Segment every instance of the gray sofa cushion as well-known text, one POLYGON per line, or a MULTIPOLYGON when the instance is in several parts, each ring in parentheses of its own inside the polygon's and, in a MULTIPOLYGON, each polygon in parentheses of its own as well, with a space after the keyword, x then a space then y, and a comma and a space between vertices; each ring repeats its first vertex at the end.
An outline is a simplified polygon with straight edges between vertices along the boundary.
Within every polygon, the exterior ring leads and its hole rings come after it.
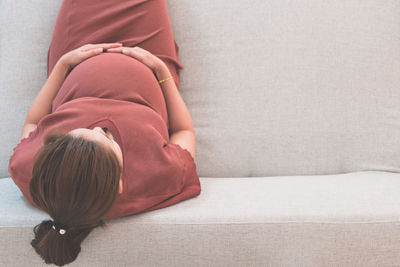
POLYGON ((49 1, 45 0, 23 1, 0 0, 0 92, 1 96, 0 113, 1 136, 0 141, 0 177, 9 177, 8 168, 8 161, 13 152, 12 148, 17 145, 26 116, 33 101, 46 81, 47 50, 50 43, 53 28, 61 1, 49 1))
MULTIPOLYGON (((202 194, 195 198, 183 201, 173 206, 133 216, 108 220, 106 229, 97 228, 82 242, 82 251, 72 266, 247 266, 399 266, 400 260, 398 250, 400 243, 400 196, 398 192, 400 185, 400 174, 371 171, 332 175, 265 177, 249 178, 201 178, 202 194)), ((39 266, 41 259, 28 244, 33 237, 32 227, 43 219, 48 219, 47 214, 35 210, 23 197, 10 178, 0 180, 0 213, 0 235, 4 249, 0 249, 0 266, 39 266)))
MULTIPOLYGON (((364 170, 400 171, 400 124, 400 74, 400 2, 396 0, 383 1, 378 0, 302 1, 263 0, 241 1, 206 0, 202 1, 167 0, 172 25, 180 51, 180 57, 183 65, 181 85, 183 97, 192 116, 198 143, 196 158, 199 176, 250 176, 324 174, 364 170)), ((3 98, 1 124, 4 128, 0 154, 1 177, 7 177, 7 160, 16 144, 27 112, 45 80, 47 51, 60 1, 19 1, 3 0, 1 11, 1 66, 0 79, 3 98)))
POLYGON ((170 1, 172 21, 181 51, 182 63, 185 67, 182 80, 182 92, 192 114, 198 138, 198 162, 201 176, 253 176, 319 174, 327 174, 363 170, 377 170, 400 171, 400 74, 400 1, 361 0, 319 1, 258 0, 242 1, 207 0, 203 1, 170 1))

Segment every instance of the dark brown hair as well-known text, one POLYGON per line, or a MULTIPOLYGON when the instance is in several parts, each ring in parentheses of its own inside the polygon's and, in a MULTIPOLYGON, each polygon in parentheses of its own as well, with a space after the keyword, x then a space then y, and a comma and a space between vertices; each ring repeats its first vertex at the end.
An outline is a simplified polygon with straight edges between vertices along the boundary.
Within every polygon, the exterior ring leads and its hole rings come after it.
POLYGON ((30 242, 36 252, 43 258, 46 263, 51 263, 61 266, 75 260, 81 249, 80 244, 94 228, 106 226, 102 218, 110 209, 118 194, 119 181, 122 168, 115 153, 103 145, 79 136, 74 136, 60 131, 51 133, 45 137, 44 145, 38 151, 35 156, 30 185, 30 193, 34 202, 38 208, 46 212, 57 223, 70 228, 62 235, 52 228, 52 220, 44 220, 33 228, 35 238, 30 242))

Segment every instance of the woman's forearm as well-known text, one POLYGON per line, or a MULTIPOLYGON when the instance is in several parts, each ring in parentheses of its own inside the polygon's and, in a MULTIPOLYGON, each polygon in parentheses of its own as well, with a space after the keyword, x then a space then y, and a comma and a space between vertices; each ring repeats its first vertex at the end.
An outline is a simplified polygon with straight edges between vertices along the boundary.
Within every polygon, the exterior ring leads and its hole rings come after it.
MULTIPOLYGON (((189 130, 194 132, 193 122, 190 114, 183 99, 180 94, 173 79, 171 79, 160 84, 167 106, 169 126, 171 134, 178 131, 185 130, 189 130)), ((159 80, 164 79, 171 76, 169 69, 164 65, 154 72, 159 80)))
POLYGON ((51 113, 51 108, 52 102, 56 95, 58 91, 61 87, 69 71, 69 67, 64 62, 62 58, 60 58, 54 67, 50 75, 42 88, 36 97, 31 106, 29 110, 24 124, 29 123, 37 124, 43 116, 51 113))

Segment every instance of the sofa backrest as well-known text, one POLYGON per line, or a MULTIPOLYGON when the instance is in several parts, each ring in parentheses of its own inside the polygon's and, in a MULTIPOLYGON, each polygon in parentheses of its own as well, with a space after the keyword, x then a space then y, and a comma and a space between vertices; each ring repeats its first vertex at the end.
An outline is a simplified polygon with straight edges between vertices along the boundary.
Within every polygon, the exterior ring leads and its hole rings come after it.
POLYGON ((17 145, 26 116, 33 101, 46 81, 46 67, 47 53, 58 11, 62 1, 58 0, 53 1, 41 0, 32 1, 24 0, 20 1, 2 0, 0 2, 0 92, 1 96, 0 101, 0 130, 1 134, 0 143, 0 178, 10 177, 8 170, 9 159, 13 152, 13 148, 17 145))
MULTIPOLYGON (((239 1, 205 0, 199 1, 167 0, 170 17, 183 66, 181 73, 181 93, 192 116, 197 138, 196 162, 199 175, 204 177, 294 175, 328 174, 364 170, 400 171, 400 62, 400 0, 358 0, 321 1, 311 0, 257 0, 239 1)), ((47 51, 56 17, 61 1, 7 1, 1 1, 0 21, 1 61, 0 81, 2 97, 2 132, 0 157, 1 177, 9 176, 7 172, 8 158, 17 142, 28 109, 45 81, 47 51)))

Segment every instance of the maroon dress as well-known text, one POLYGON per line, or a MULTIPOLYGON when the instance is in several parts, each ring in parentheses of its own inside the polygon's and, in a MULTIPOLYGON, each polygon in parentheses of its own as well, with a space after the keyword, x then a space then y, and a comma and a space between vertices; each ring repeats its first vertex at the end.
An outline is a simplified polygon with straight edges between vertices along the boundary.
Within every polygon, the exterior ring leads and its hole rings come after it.
MULTIPOLYGON (((106 214, 105 219, 125 216, 165 207, 200 194, 201 188, 194 160, 189 151, 176 144, 169 143, 167 109, 161 88, 152 70, 138 60, 120 53, 102 53, 86 60, 79 64, 69 73, 52 104, 52 111, 38 122, 37 128, 33 131, 16 146, 9 162, 9 171, 13 180, 28 200, 33 204, 29 191, 34 155, 43 144, 46 135, 56 130, 64 132, 79 128, 107 127, 122 150, 123 158, 123 192, 117 198, 110 211, 106 214)), ((139 46, 151 52, 164 60, 173 75, 175 82, 179 87, 179 69, 183 68, 178 59, 178 48, 172 34, 165 1, 158 0, 148 1, 82 0, 76 1, 64 0, 59 13, 48 55, 48 75, 61 55, 69 51, 88 43, 122 42, 124 46, 139 46)))

